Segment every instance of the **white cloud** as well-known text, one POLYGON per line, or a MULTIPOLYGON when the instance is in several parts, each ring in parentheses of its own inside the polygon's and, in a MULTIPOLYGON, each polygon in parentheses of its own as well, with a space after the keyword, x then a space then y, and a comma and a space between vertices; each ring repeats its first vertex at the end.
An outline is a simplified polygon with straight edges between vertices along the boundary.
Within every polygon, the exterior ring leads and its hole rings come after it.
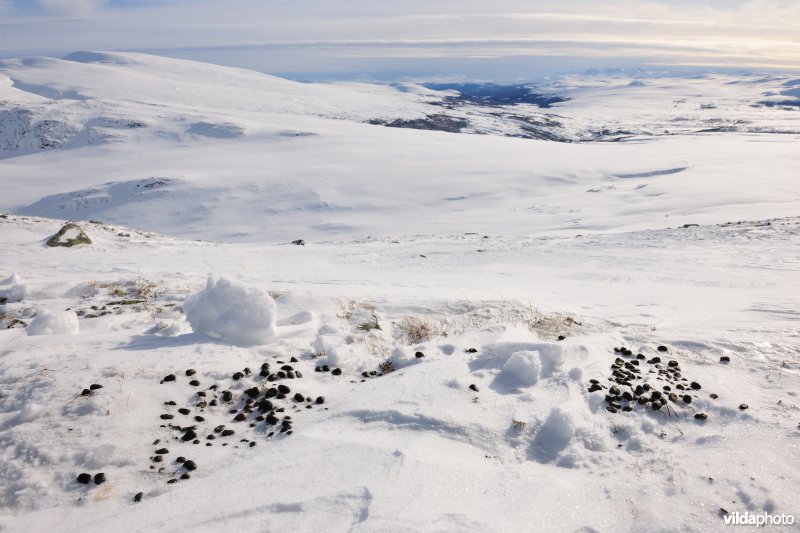
POLYGON ((469 57, 510 60, 516 57, 569 58, 572 64, 620 61, 650 63, 800 68, 800 2, 785 0, 642 0, 558 0, 405 0, 399 3, 371 0, 305 0, 293 2, 270 0, 37 0, 52 15, 33 24, 30 19, 5 25, 6 40, 0 41, 0 54, 6 57, 36 50, 69 52, 78 49, 110 50, 117 49, 154 50, 164 54, 225 63, 271 71, 370 70, 382 56, 402 68, 400 60, 451 59, 454 63, 469 57), (92 13, 91 19, 75 20, 74 16, 92 13))
POLYGON ((36 0, 36 3, 47 12, 55 15, 68 16, 79 16, 86 15, 94 11, 99 7, 106 3, 104 0, 36 0))

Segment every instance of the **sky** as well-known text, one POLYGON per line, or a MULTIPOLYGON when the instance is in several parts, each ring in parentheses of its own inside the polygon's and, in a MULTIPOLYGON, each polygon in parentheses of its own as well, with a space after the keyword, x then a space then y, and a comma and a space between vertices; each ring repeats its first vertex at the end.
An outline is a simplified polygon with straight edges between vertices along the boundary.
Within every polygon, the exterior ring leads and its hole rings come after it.
POLYGON ((422 78, 503 80, 524 79, 590 68, 662 68, 666 66, 793 70, 800 70, 800 0, 791 0, 351 0, 0 0, 0 58, 46 55, 58 57, 80 50, 145 52, 254 69, 300 79, 326 79, 370 77, 381 79, 412 77, 422 78))

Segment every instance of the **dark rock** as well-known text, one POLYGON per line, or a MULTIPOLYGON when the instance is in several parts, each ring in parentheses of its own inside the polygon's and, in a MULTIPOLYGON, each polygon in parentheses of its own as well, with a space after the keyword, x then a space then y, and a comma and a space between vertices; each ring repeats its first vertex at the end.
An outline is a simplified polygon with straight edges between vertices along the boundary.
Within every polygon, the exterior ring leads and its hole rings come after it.
POLYGON ((330 367, 327 365, 322 365, 321 369, 322 369, 323 372, 328 372, 330 371, 330 367))
POLYGON ((720 359, 720 363, 729 363, 731 360, 729 356, 721 356, 720 359))
POLYGON ((169 374, 162 379, 162 383, 167 382, 173 382, 176 380, 176 376, 173 374, 169 374))
POLYGON ((562 341, 566 339, 566 337, 562 335, 560 335, 557 337, 557 341, 562 341))
POLYGON ((295 373, 292 371, 287 371, 286 373, 286 377, 289 379, 295 379, 295 373))
POLYGON ((137 503, 141 502, 143 495, 143 493, 142 492, 138 492, 133 498, 133 500, 136 504, 137 503))
POLYGON ((678 398, 677 394, 674 393, 670 393, 668 397, 670 401, 675 402, 679 401, 678 400, 678 398))
POLYGON ((233 374, 232 379, 235 381, 237 381, 243 378, 244 376, 245 375, 241 372, 237 372, 233 374))
POLYGON ((687 404, 691 404, 692 400, 692 398, 689 394, 682 396, 682 401, 687 404))
POLYGON ((266 417, 266 423, 270 424, 271 425, 275 425, 280 421, 277 417, 272 414, 271 414, 266 417))
POLYGON ((699 413, 695 414, 694 418, 698 420, 704 420, 708 419, 708 415, 704 413, 699 413))
POLYGON ((635 398, 633 396, 630 391, 625 391, 624 393, 623 391, 622 397, 624 400, 631 401, 635 398))
POLYGON ((710 398, 713 399, 718 399, 718 395, 714 393, 712 393, 711 395, 710 393, 710 398))
POLYGON ((647 357, 643 356, 645 355, 640 353, 636 355, 638 361, 639 360, 643 360, 647 357))
POLYGON ((221 432, 221 435, 224 437, 230 436, 235 434, 235 431, 231 429, 226 429, 221 432))
POLYGON ((469 389, 470 389, 476 392, 480 392, 477 386, 478 385, 473 384, 469 385, 469 389))
POLYGON ((277 373, 277 377, 280 379, 286 379, 287 377, 287 375, 285 371, 278 371, 277 373))
POLYGON ((478 351, 478 350, 474 348, 470 348, 464 351, 467 353, 477 353, 478 351))
POLYGON ((302 239, 298 239, 293 241, 292 240, 291 244, 299 246, 305 246, 305 241, 302 239))
POLYGON ((747 410, 749 408, 748 404, 744 403, 741 403, 739 407, 740 410, 747 410))
POLYGON ((85 396, 83 397, 89 396, 93 393, 92 392, 90 389, 83 389, 81 393, 81 396, 85 396))
POLYGON ((614 407, 609 405, 606 408, 607 411, 613 413, 617 413, 617 408, 614 407))
POLYGON ((156 463, 162 462, 163 461, 163 457, 159 455, 152 457, 152 461, 156 463))
POLYGON ((589 387, 588 392, 592 393, 593 392, 602 390, 602 387, 598 384, 594 384, 589 387))
POLYGON ((191 380, 189 383, 190 386, 200 386, 200 382, 197 380, 191 380))
POLYGON ((667 352, 668 350, 669 349, 665 346, 661 345, 657 347, 657 350, 660 352, 667 352))
POLYGON ((289 372, 287 371, 292 371, 294 370, 292 366, 288 365, 283 365, 280 369, 289 372))
POLYGON ((214 431, 215 433, 219 433, 223 431, 225 429, 225 425, 220 425, 216 427, 215 426, 214 431))
POLYGON ((188 377, 192 376, 196 374, 196 370, 194 369, 188 369, 185 371, 185 375, 188 377))
POLYGON ((100 485, 106 481, 106 477, 104 473, 100 472, 102 473, 99 473, 95 474, 94 479, 93 477, 95 485, 100 485))
POLYGON ((182 441, 186 442, 194 440, 197 436, 197 435, 194 430, 190 429, 188 429, 184 434, 181 439, 182 441))
POLYGON ((296 393, 294 396, 294 400, 297 402, 303 402, 305 401, 305 397, 301 394, 300 393, 296 393))
POLYGON ((179 463, 184 463, 186 461, 185 457, 181 456, 180 456, 176 458, 176 462, 179 463))
POLYGON ((614 396, 618 396, 620 394, 620 390, 617 386, 613 386, 609 389, 609 393, 614 396))
POLYGON ((424 357, 424 353, 420 351, 418 351, 415 353, 415 357, 418 358, 422 358, 424 357))
POLYGON ((156 449, 155 453, 161 455, 168 454, 169 452, 170 451, 166 448, 156 449))
POLYGON ((173 478, 173 479, 168 480, 167 483, 168 484, 172 484, 177 483, 178 480, 173 478))
POLYGON ((203 422, 205 421, 204 417, 198 415, 194 417, 195 421, 199 422, 203 422))
POLYGON ((197 469, 197 467, 196 463, 192 460, 188 460, 183 463, 183 467, 188 471, 193 471, 197 469))
POLYGON ((277 396, 278 392, 276 388, 271 388, 266 391, 265 396, 267 398, 273 398, 277 396))
POLYGON ((278 392, 282 393, 283 394, 289 394, 291 390, 288 386, 282 384, 278 386, 278 392))
POLYGON ((695 382, 691 382, 690 387, 694 390, 699 390, 701 389, 701 385, 699 383, 695 382))
POLYGON ((183 473, 180 477, 181 480, 186 480, 191 478, 189 477, 191 477, 189 473, 183 473))
POLYGON ((163 420, 169 420, 174 418, 174 415, 170 414, 161 414, 160 417, 163 420))
POLYGON ((325 398, 322 396, 320 396, 316 398, 315 403, 320 405, 325 403, 325 398))
POLYGON ((233 396, 232 392, 228 390, 229 391, 224 391, 222 395, 222 400, 225 402, 231 402, 233 398, 233 396))
POLYGON ((82 473, 77 476, 77 481, 82 484, 87 484, 91 481, 92 477, 90 474, 86 473, 82 473))
POLYGON ((652 357, 648 362, 647 360, 648 364, 656 364, 661 362, 661 361, 660 357, 652 357))
POLYGON ((179 411, 178 412, 183 415, 189 415, 191 411, 187 408, 181 408, 177 410, 179 411))
POLYGON ((104 388, 103 387, 103 386, 99 384, 91 384, 89 388, 93 391, 104 388))
POLYGON ((673 368, 678 367, 679 365, 679 363, 675 360, 670 360, 668 363, 668 367, 673 368))
POLYGON ((294 374, 296 378, 302 378, 303 376, 301 372, 299 371, 294 371, 294 374))
POLYGON ((270 411, 274 409, 274 405, 273 404, 270 400, 266 399, 262 399, 258 404, 258 408, 261 412, 265 412, 270 411))
POLYGON ((238 413, 233 419, 234 422, 241 422, 245 420, 246 420, 246 415, 243 413, 238 413))
POLYGON ((244 391, 247 396, 252 399, 254 399, 258 397, 260 393, 259 389, 257 387, 253 387, 244 391))

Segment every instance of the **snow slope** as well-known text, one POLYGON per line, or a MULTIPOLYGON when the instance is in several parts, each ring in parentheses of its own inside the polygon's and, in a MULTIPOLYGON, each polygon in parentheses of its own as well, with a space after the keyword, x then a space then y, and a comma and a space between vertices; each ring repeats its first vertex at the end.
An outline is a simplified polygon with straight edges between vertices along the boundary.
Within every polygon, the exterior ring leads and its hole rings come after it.
MULTIPOLYGON (((748 101, 792 86, 776 75, 755 95, 756 80, 732 86, 729 78, 643 81, 627 108, 617 106, 620 78, 582 78, 566 102, 544 112, 561 114, 570 128, 620 119, 640 129, 628 142, 557 143, 492 135, 471 135, 371 126, 372 118, 426 117, 442 98, 422 89, 404 93, 386 86, 297 84, 254 73, 139 55, 82 53, 65 60, 37 59, 6 62, 0 66, 2 107, 27 133, 0 136, 20 142, 3 152, 0 281, 0 529, 11 531, 161 531, 224 529, 314 531, 709 531, 723 528, 725 512, 766 512, 799 517, 800 332, 798 325, 800 235, 797 134, 734 131, 648 135, 641 128, 656 121, 659 107, 690 86, 748 101), (60 249, 44 245, 66 219, 79 220, 94 244, 60 249), (71 129, 53 147, 41 148, 41 119, 71 129), (612 385, 629 392, 647 382, 647 405, 612 397, 612 385), (105 483, 78 483, 80 473, 105 474, 105 483), (220 281, 221 290, 202 293, 210 274, 220 281), (652 389, 666 398, 653 409, 652 389)), ((752 125, 794 116, 792 109, 747 106, 752 125)))

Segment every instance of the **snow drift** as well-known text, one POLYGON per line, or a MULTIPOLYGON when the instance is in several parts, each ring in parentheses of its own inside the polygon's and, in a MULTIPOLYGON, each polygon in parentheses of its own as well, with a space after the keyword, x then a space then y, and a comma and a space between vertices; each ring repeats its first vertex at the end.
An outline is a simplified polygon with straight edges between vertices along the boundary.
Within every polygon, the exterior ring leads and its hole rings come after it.
POLYGON ((79 321, 77 315, 71 311, 41 310, 27 328, 28 335, 69 335, 79 333, 79 321))

